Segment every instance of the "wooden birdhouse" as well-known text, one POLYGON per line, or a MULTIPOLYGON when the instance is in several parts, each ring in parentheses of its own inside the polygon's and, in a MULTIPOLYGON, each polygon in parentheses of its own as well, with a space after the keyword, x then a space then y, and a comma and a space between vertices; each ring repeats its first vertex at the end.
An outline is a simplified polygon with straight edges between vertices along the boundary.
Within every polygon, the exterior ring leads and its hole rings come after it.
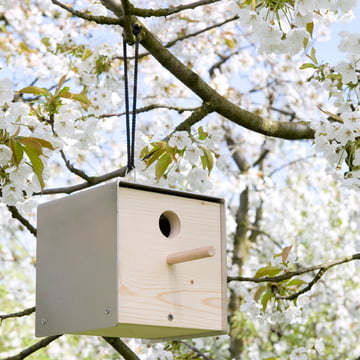
POLYGON ((36 336, 43 336, 67 333, 162 340, 216 335, 226 332, 226 277, 224 201, 218 198, 155 187, 116 181, 42 204, 38 208, 37 281, 36 294, 36 336))

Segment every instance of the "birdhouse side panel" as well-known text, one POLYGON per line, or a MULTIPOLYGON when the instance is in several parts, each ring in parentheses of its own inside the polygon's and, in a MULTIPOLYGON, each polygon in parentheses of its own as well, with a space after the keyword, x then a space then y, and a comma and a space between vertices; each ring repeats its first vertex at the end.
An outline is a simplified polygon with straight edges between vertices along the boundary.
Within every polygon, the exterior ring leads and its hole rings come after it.
POLYGON ((38 209, 37 285, 36 296, 36 336, 41 336, 65 333, 78 332, 111 326, 117 323, 117 205, 117 183, 111 183, 43 204, 38 209))

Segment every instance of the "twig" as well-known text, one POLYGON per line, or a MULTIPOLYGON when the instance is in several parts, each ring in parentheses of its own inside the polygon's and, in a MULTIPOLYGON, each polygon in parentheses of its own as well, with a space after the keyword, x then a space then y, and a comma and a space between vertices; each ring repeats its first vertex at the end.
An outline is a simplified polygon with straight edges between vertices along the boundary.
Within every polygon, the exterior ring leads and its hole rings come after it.
POLYGON ((53 336, 50 336, 43 339, 31 346, 25 349, 16 355, 12 356, 2 359, 3 360, 21 360, 32 354, 42 348, 47 346, 53 341, 57 339, 63 335, 57 335, 53 336))
POLYGON ((109 173, 96 177, 90 177, 91 181, 87 181, 79 184, 66 187, 52 188, 48 189, 44 189, 40 192, 33 193, 33 195, 45 195, 58 194, 62 193, 69 194, 74 192, 80 190, 87 188, 94 185, 99 184, 108 180, 119 177, 124 177, 127 172, 127 167, 125 166, 121 168, 109 173))
POLYGON ((120 338, 108 337, 103 337, 104 340, 108 343, 121 355, 127 360, 142 360, 123 342, 120 338))
POLYGON ((133 7, 131 10, 131 14, 134 15, 142 17, 160 17, 167 16, 183 11, 183 10, 194 9, 200 6, 202 6, 214 3, 219 1, 221 0, 200 0, 202 1, 198 1, 184 5, 174 6, 172 6, 168 8, 150 9, 146 9, 133 7))
POLYGON ((68 160, 63 150, 60 150, 60 153, 63 160, 68 170, 78 176, 85 180, 89 183, 91 183, 91 177, 90 177, 83 171, 74 167, 71 163, 70 160, 68 160))
POLYGON ((190 350, 198 355, 197 357, 200 357, 206 360, 211 360, 213 359, 209 357, 203 353, 198 349, 194 346, 184 341, 180 340, 179 340, 175 342, 177 342, 182 344, 189 348, 190 350))
POLYGON ((24 226, 36 237, 37 233, 37 229, 25 218, 21 215, 16 207, 11 205, 12 206, 8 205, 7 207, 11 214, 14 219, 16 219, 24 226))
POLYGON ((297 276, 314 271, 326 269, 321 275, 326 271, 333 267, 337 265, 343 264, 355 260, 360 260, 360 253, 358 253, 353 255, 341 258, 327 263, 304 268, 294 271, 290 271, 283 274, 272 277, 263 277, 257 278, 251 277, 233 276, 229 276, 227 279, 228 282, 235 281, 242 281, 258 283, 265 282, 279 282, 290 279, 295 276, 297 276))
POLYGON ((21 317, 30 315, 35 312, 35 307, 32 307, 18 312, 2 315, 0 315, 0 323, 4 320, 6 319, 13 318, 21 317))
MULTIPOLYGON (((141 108, 138 108, 136 111, 137 114, 147 112, 156 109, 165 109, 177 111, 180 115, 181 114, 188 111, 194 111, 199 107, 191 107, 191 108, 172 106, 160 104, 150 104, 152 105, 145 106, 141 108)), ((118 117, 126 115, 126 112, 120 112, 122 113, 104 114, 99 116, 99 118, 101 118, 114 117, 114 116, 118 117)), ((130 114, 132 113, 131 111, 130 114)))
POLYGON ((311 158, 314 158, 315 156, 316 155, 311 155, 309 156, 308 156, 294 160, 279 167, 273 170, 268 176, 270 177, 274 175, 277 172, 287 167, 295 164, 299 162, 305 161, 311 158))
POLYGON ((276 300, 277 299, 288 300, 293 300, 295 299, 302 294, 303 294, 310 290, 313 286, 315 284, 320 280, 323 275, 328 269, 329 268, 321 268, 311 282, 308 283, 304 288, 297 292, 293 294, 287 296, 283 296, 275 295, 276 300))
POLYGON ((68 6, 57 0, 51 0, 53 4, 58 6, 75 16, 89 21, 93 21, 99 24, 108 25, 123 25, 123 19, 103 16, 96 16, 85 13, 74 9, 68 6))
POLYGON ((238 16, 234 16, 233 18, 227 19, 223 21, 212 25, 195 32, 182 36, 170 41, 163 46, 167 48, 171 47, 179 41, 182 41, 189 38, 194 37, 215 28, 221 27, 221 26, 238 19, 238 16))

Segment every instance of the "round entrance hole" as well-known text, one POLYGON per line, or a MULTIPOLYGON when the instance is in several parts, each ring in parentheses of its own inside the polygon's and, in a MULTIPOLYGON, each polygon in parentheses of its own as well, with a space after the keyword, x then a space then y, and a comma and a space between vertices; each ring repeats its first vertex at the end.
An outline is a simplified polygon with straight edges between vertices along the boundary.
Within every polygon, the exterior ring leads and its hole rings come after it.
POLYGON ((176 213, 172 211, 168 210, 167 210, 160 215, 159 220, 159 227, 161 232, 165 237, 170 238, 177 236, 180 230, 180 220, 176 213))

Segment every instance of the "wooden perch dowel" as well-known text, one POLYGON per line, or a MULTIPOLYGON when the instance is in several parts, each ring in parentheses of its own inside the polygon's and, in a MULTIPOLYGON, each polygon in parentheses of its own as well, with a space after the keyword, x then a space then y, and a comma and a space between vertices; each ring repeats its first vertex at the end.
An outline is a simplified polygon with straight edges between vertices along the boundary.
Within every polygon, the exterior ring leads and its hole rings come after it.
POLYGON ((171 265, 180 263, 190 261, 201 259, 214 256, 216 252, 215 253, 215 248, 212 246, 205 246, 207 247, 202 247, 188 250, 174 253, 170 254, 166 257, 166 260, 167 264, 171 265))

